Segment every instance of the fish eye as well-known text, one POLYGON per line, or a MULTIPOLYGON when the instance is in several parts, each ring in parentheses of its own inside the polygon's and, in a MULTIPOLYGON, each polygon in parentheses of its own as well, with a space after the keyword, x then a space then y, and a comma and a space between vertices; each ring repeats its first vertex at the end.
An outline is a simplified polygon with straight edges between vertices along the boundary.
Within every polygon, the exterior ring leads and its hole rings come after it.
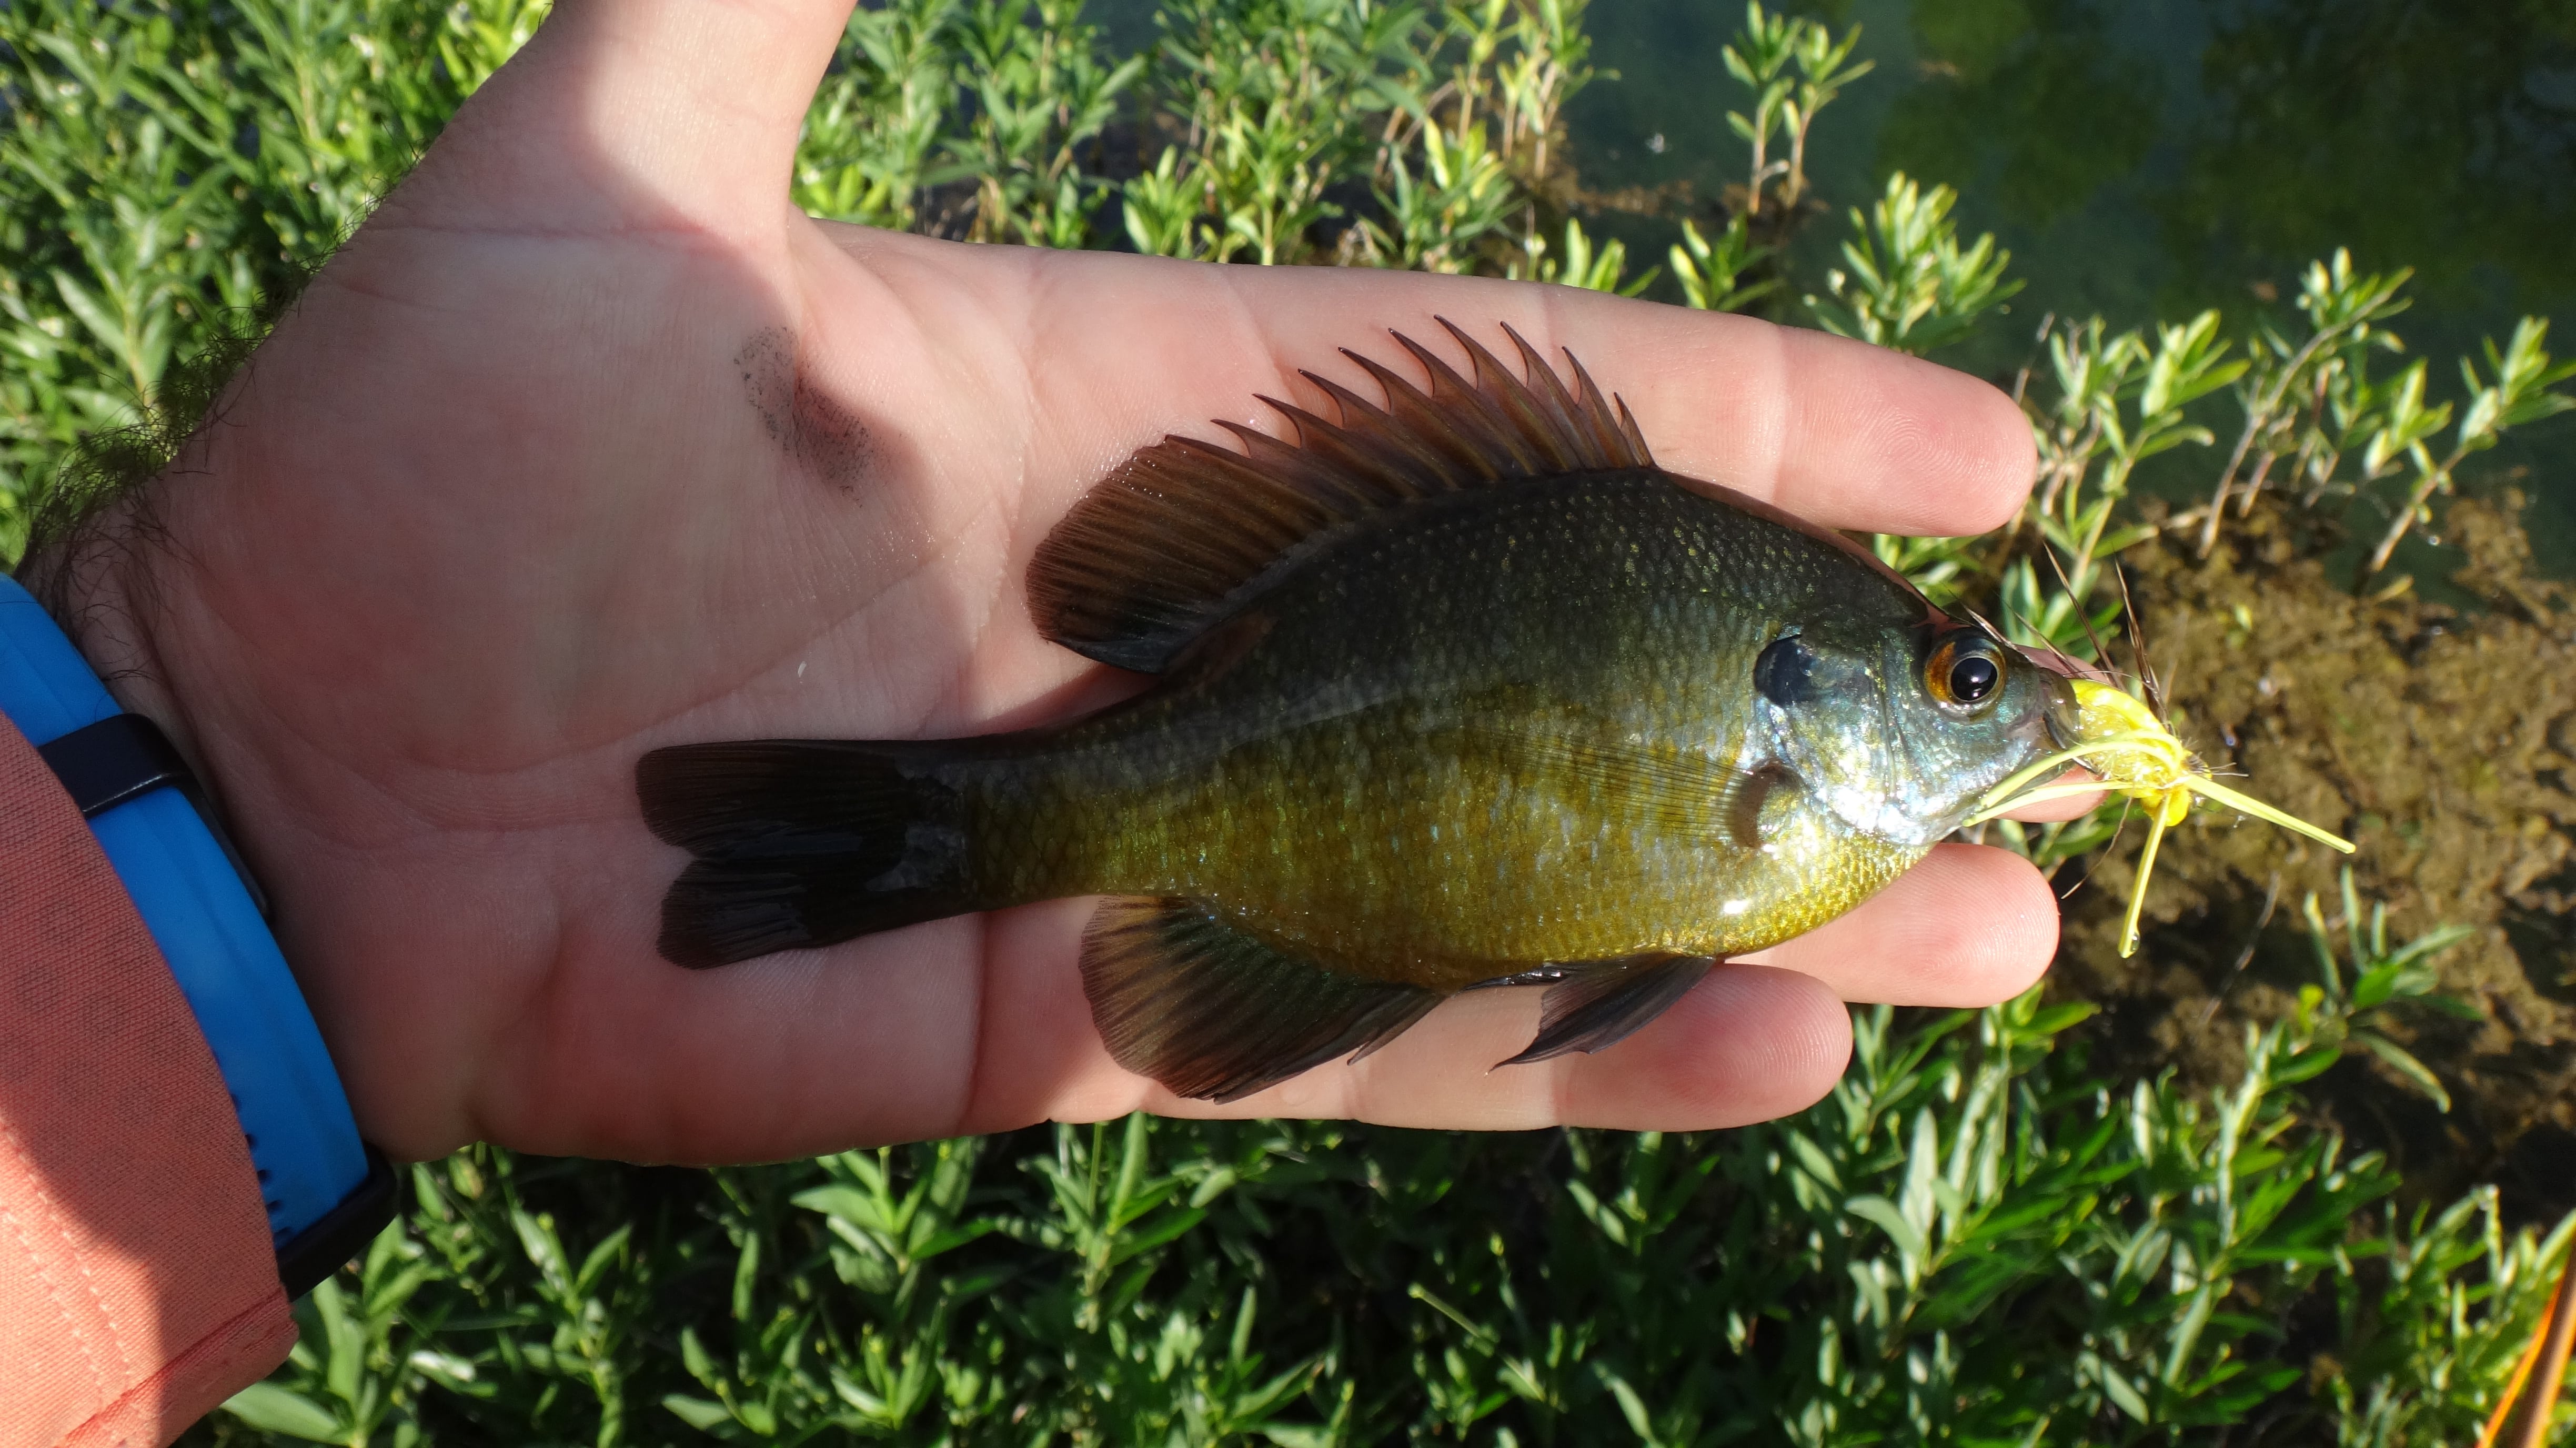
POLYGON ((2005 672, 2004 657, 1998 645, 1984 634, 1971 632, 1951 636, 1937 645, 1925 667, 1925 684, 1938 702, 1960 706, 1975 706, 1992 697, 2001 686, 2005 672))

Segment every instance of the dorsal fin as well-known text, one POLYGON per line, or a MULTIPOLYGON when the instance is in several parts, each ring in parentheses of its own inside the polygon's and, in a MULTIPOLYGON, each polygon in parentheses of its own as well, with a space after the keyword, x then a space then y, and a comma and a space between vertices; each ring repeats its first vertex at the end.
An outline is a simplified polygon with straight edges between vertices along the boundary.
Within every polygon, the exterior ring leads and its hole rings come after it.
POLYGON ((1231 422, 1217 422, 1243 442, 1242 454, 1177 435, 1140 450, 1079 502, 1038 548, 1028 577, 1031 613, 1044 636, 1098 661, 1145 672, 1162 672, 1186 644, 1256 591, 1273 570, 1366 520, 1434 497, 1567 473, 1652 467, 1652 457, 1624 402, 1606 398, 1570 352, 1571 389, 1520 334, 1504 327, 1524 363, 1520 378, 1456 325, 1436 318, 1472 359, 1473 382, 1407 336, 1394 337, 1428 372, 1428 391, 1356 352, 1344 352, 1385 389, 1381 405, 1312 372, 1301 373, 1338 405, 1339 423, 1268 396, 1260 399, 1288 419, 1298 438, 1294 445, 1231 422))

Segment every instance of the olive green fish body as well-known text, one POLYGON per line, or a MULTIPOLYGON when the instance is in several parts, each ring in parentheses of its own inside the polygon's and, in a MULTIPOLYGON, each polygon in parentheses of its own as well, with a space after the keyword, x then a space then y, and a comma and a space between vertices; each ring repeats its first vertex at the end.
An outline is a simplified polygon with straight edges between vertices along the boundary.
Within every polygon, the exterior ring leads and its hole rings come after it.
POLYGON ((1721 504, 1656 471, 1551 478, 1480 506, 1446 508, 1337 549, 1249 605, 1228 624, 1248 637, 1227 665, 954 774, 972 800, 976 892, 1002 902, 1087 894, 1188 896, 1217 902, 1241 925, 1333 968, 1454 989, 1543 962, 1606 959, 1653 951, 1719 957, 1748 952, 1801 932, 1858 903, 1922 853, 1844 828, 1797 786, 1743 772, 1754 659, 1787 621, 1821 607, 1876 608, 1902 627, 1920 606, 1865 570, 1852 600, 1852 561, 1840 549, 1721 504))
POLYGON ((1538 1036, 1517 1061, 1607 1046, 1652 1019, 1717 962, 1799 934, 1860 904, 1952 830, 1986 789, 2055 748, 2073 708, 2065 684, 1975 626, 1953 622, 1856 544, 1746 497, 1659 471, 1627 414, 1574 365, 1571 387, 1516 335, 1522 378, 1452 326, 1473 362, 1473 382, 1401 336, 1432 380, 1428 391, 1353 353, 1386 392, 1382 405, 1307 373, 1342 411, 1340 423, 1275 402, 1299 435, 1294 445, 1230 424, 1245 452, 1175 437, 1141 451, 1080 503, 1041 546, 1030 570, 1031 612, 1048 638, 1154 681, 1129 701, 1057 728, 954 741, 769 741, 656 750, 638 766, 647 823, 696 857, 664 899, 663 954, 697 967, 1023 902, 1101 894, 1081 960, 1094 1018, 1115 1059, 1182 1094, 1228 1099, 1394 1037, 1446 995, 1487 984, 1548 983, 1538 1036))

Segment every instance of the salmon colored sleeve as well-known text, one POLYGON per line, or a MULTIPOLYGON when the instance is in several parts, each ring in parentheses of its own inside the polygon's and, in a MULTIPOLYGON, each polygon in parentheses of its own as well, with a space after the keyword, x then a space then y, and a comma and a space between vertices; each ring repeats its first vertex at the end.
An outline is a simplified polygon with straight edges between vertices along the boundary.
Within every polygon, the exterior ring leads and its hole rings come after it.
POLYGON ((296 1340, 252 1161, 214 1059, 188 1005, 94 837, 47 765, 5 719, 0 718, 0 1406, 0 1446, 161 1444, 282 1361, 296 1340))

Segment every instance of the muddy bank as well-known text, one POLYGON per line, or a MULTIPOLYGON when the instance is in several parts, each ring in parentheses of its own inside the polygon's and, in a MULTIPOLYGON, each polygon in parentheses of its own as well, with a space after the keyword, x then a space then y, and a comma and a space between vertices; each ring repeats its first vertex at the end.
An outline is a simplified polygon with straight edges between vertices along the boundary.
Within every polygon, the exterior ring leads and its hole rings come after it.
MULTIPOLYGON (((2181 539, 2145 543, 2126 555, 2158 669, 2169 679, 2176 732, 2255 794, 2352 837, 2360 900, 2387 902, 2392 944, 2453 921, 2476 932, 2435 961, 2444 991, 2478 1007, 2476 1023, 2415 1009, 2393 1030, 2441 1077, 2455 1100, 2447 1117, 2376 1061, 2350 1060, 2317 1082, 2317 1099, 2358 1146, 2387 1150, 2407 1178, 2409 1195, 2445 1199, 2478 1180, 2498 1181, 2519 1216, 2576 1210, 2576 627, 2576 588, 2535 577, 2514 497, 2497 506, 2460 502, 2444 528, 2471 560, 2455 578, 2482 606, 2462 610, 2412 597, 2369 604, 2336 587, 2318 558, 2327 544, 2304 515, 2258 511, 2202 562, 2181 539)), ((2336 854, 2225 811, 2200 811, 2169 840, 2149 894, 2143 949, 2122 962, 2114 944, 2140 841, 2133 827, 2069 902, 2057 989, 2105 1005, 2100 1041, 2116 1066, 2151 1073, 2170 1062, 2196 1081, 2230 1080, 2240 1067, 2244 1023, 2281 1016, 2318 972, 2299 904, 2313 890, 2330 921, 2340 920, 2336 854)))

